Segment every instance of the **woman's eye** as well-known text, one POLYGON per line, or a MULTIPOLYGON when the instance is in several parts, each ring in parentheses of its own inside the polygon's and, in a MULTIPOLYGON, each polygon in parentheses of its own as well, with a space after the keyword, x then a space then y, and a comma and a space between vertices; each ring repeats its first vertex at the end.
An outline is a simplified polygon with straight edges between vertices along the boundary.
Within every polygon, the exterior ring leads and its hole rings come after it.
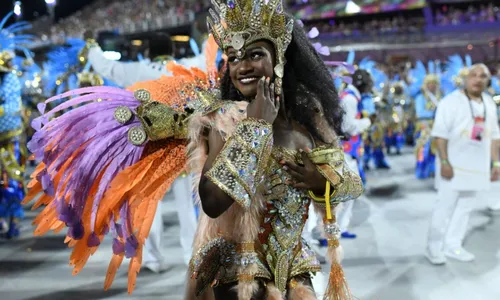
POLYGON ((255 52, 251 54, 251 59, 253 60, 257 60, 263 57, 263 54, 259 52, 255 52))
POLYGON ((230 63, 234 63, 239 62, 239 59, 235 56, 232 56, 228 57, 228 62, 230 63))

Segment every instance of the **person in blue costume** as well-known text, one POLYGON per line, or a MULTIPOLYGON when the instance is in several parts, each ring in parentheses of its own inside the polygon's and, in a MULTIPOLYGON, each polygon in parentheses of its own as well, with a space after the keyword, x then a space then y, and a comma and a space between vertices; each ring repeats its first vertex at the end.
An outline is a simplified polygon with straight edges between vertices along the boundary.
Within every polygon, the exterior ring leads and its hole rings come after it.
POLYGON ((389 122, 385 138, 385 144, 387 148, 387 153, 391 155, 393 148, 396 150, 396 154, 400 155, 402 149, 406 142, 405 135, 405 123, 407 119, 407 109, 410 104, 408 96, 406 93, 406 86, 403 81, 397 80, 391 85, 389 97, 389 105, 387 106, 389 109, 389 122))
POLYGON ((434 74, 428 74, 425 78, 421 91, 415 99, 415 105, 417 121, 417 128, 416 137, 417 141, 416 152, 417 157, 416 170, 416 177, 419 179, 425 179, 433 176, 435 172, 435 156, 436 150, 432 141, 430 133, 432 127, 436 109, 439 101, 442 98, 439 83, 439 78, 434 74))
POLYGON ((381 70, 377 66, 376 62, 365 56, 359 63, 359 68, 369 72, 373 81, 373 87, 371 91, 361 95, 363 108, 363 115, 370 118, 372 125, 363 135, 364 151, 363 157, 364 169, 369 170, 372 159, 376 169, 390 169, 389 165, 386 160, 384 150, 384 131, 385 131, 380 112, 383 108, 381 106, 381 101, 375 101, 375 98, 381 99, 377 95, 382 94, 383 89, 387 80, 387 75, 381 70))
POLYGON ((39 116, 37 105, 46 99, 43 97, 42 70, 38 64, 34 60, 33 56, 29 51, 25 51, 25 56, 16 56, 14 59, 14 64, 21 83, 22 91, 23 115, 22 113, 26 136, 26 140, 30 140, 34 133, 34 129, 32 129, 30 125, 33 119, 39 116))
POLYGON ((0 181, 0 232, 1 236, 9 239, 19 236, 20 232, 19 223, 24 216, 24 212, 21 203, 24 196, 25 189, 23 180, 24 174, 26 153, 20 143, 23 133, 22 107, 21 92, 21 84, 18 75, 14 68, 13 60, 15 56, 15 50, 26 50, 20 45, 29 43, 32 37, 28 35, 15 35, 21 31, 30 28, 29 24, 24 22, 16 23, 5 28, 5 26, 12 13, 10 13, 4 18, 0 24, 0 170, 1 174, 0 181))
MULTIPOLYGON (((363 166, 363 152, 364 148, 363 144, 362 135, 371 125, 371 119, 363 116, 364 109, 363 104, 363 96, 371 92, 373 87, 373 80, 367 70, 357 69, 352 76, 352 84, 350 84, 341 92, 340 96, 342 107, 345 112, 344 121, 342 127, 343 131, 350 136, 348 140, 344 141, 344 145, 345 159, 352 171, 358 171, 363 183, 366 184, 366 178, 363 166)), ((348 229, 352 215, 353 203, 344 203, 337 214, 337 218, 339 226, 342 232, 341 235, 344 238, 357 238, 356 234, 350 233, 348 229)))

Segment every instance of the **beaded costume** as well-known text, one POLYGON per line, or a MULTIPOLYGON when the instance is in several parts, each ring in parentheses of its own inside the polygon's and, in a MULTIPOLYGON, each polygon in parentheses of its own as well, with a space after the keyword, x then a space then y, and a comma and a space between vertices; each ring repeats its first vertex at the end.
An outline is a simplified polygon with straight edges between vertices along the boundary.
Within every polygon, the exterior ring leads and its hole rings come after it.
MULTIPOLYGON (((44 192, 35 206, 47 205, 36 221, 36 235, 69 227, 66 241, 74 250, 70 260, 77 274, 108 232, 113 234, 113 254, 104 286, 108 289, 125 256, 131 259, 129 270, 129 293, 134 289, 136 277, 141 265, 142 247, 150 229, 156 206, 174 179, 187 169, 196 176, 195 192, 207 157, 207 145, 204 134, 207 128, 217 129, 225 140, 225 146, 206 175, 236 202, 222 215, 214 220, 201 211, 190 269, 191 279, 188 284, 193 294, 211 293, 211 287, 218 284, 237 283, 238 300, 250 300, 259 282, 265 283, 269 299, 301 299, 317 299, 312 290, 296 279, 321 269, 316 257, 301 237, 309 206, 313 204, 324 218, 332 263, 329 283, 323 299, 351 299, 338 258, 340 230, 331 217, 337 204, 358 198, 363 191, 361 179, 345 165, 343 149, 319 116, 316 125, 330 137, 330 144, 319 146, 307 155, 333 188, 322 198, 286 185, 290 175, 278 161, 284 157, 301 164, 301 157, 298 152, 274 146, 272 126, 264 121, 246 118, 247 102, 223 101, 216 87, 215 61, 216 48, 207 52, 208 75, 195 68, 188 70, 171 62, 167 67, 175 76, 138 84, 125 91, 117 88, 95 87, 76 90, 48 100, 40 108, 44 114, 32 124, 38 131, 28 146, 43 162, 32 176, 31 189, 26 202, 32 201, 38 192, 44 192), (48 103, 77 95, 49 112, 44 111, 48 103), (70 140, 64 138, 67 133, 74 130, 79 133, 70 140), (76 108, 58 117, 53 116, 70 107, 76 108)), ((276 92, 281 92, 280 80, 283 76, 284 56, 294 23, 287 20, 280 0, 228 0, 226 4, 215 0, 209 23, 216 43, 225 51, 229 46, 242 51, 247 44, 265 38, 274 44, 276 51, 276 92)))
POLYGON ((438 103, 441 98, 440 84, 440 79, 437 74, 436 67, 433 62, 430 62, 428 68, 428 74, 422 62, 417 62, 416 70, 420 70, 418 77, 420 77, 415 84, 420 84, 420 91, 415 98, 415 103, 417 126, 415 137, 416 139, 416 177, 419 179, 425 179, 434 175, 435 171, 435 159, 436 151, 435 144, 431 138, 431 131, 438 103), (437 86, 437 93, 435 94, 428 90, 426 86, 432 83, 437 86))
POLYGON ((0 102, 0 168, 1 172, 0 203, 0 233, 5 235, 8 239, 19 235, 19 220, 24 217, 24 212, 20 202, 24 196, 24 180, 23 180, 26 156, 26 152, 20 142, 23 132, 23 121, 22 117, 23 109, 21 95, 21 84, 16 72, 13 67, 14 50, 26 50, 22 45, 29 43, 32 37, 28 35, 18 35, 19 32, 30 28, 30 24, 22 22, 16 23, 4 28, 6 23, 13 13, 9 13, 0 24, 0 102))

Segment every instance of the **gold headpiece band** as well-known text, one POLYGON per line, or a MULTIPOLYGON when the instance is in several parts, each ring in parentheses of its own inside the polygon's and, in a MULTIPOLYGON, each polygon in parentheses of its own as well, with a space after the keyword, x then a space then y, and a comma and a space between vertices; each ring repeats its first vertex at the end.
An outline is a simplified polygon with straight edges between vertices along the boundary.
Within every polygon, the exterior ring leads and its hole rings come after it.
POLYGON ((439 76, 436 74, 429 74, 425 76, 424 80, 424 84, 433 83, 439 84, 439 76))
POLYGON ((209 29, 220 48, 225 51, 231 47, 235 49, 239 58, 243 57, 245 52, 245 47, 259 40, 266 40, 272 42, 276 50, 277 64, 273 70, 276 76, 275 85, 277 94, 281 94, 281 86, 284 73, 285 57, 285 52, 292 39, 293 23, 293 19, 287 20, 286 16, 283 10, 282 0, 212 0, 212 4, 214 9, 210 9, 210 15, 207 19, 209 29))

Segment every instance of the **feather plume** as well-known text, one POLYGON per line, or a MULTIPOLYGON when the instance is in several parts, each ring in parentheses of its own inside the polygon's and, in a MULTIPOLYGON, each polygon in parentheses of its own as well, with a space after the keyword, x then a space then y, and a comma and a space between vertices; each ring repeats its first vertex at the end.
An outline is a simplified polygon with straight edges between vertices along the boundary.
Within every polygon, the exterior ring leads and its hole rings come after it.
POLYGON ((116 107, 125 106, 135 112, 141 103, 134 97, 133 91, 147 88, 154 100, 182 110, 189 102, 196 89, 213 87, 207 74, 197 69, 190 70, 173 63, 168 66, 175 77, 163 77, 158 80, 138 83, 126 90, 109 87, 89 87, 65 93, 47 100, 39 105, 41 116, 32 122, 36 132, 29 144, 30 149, 41 163, 31 176, 30 189, 23 203, 31 202, 41 193, 33 207, 46 206, 34 222, 36 235, 42 235, 50 231, 59 231, 68 226, 66 242, 73 250, 70 259, 74 274, 78 274, 98 248, 105 235, 110 231, 113 237, 113 253, 104 284, 105 290, 110 287, 118 269, 125 257, 130 259, 128 292, 132 293, 142 262, 142 249, 152 224, 158 202, 164 195, 172 183, 186 168, 186 141, 171 139, 147 143, 142 146, 135 146, 128 142, 127 130, 142 123, 134 116, 125 126, 113 119, 116 107), (51 103, 61 103, 50 110, 44 111, 51 103))

